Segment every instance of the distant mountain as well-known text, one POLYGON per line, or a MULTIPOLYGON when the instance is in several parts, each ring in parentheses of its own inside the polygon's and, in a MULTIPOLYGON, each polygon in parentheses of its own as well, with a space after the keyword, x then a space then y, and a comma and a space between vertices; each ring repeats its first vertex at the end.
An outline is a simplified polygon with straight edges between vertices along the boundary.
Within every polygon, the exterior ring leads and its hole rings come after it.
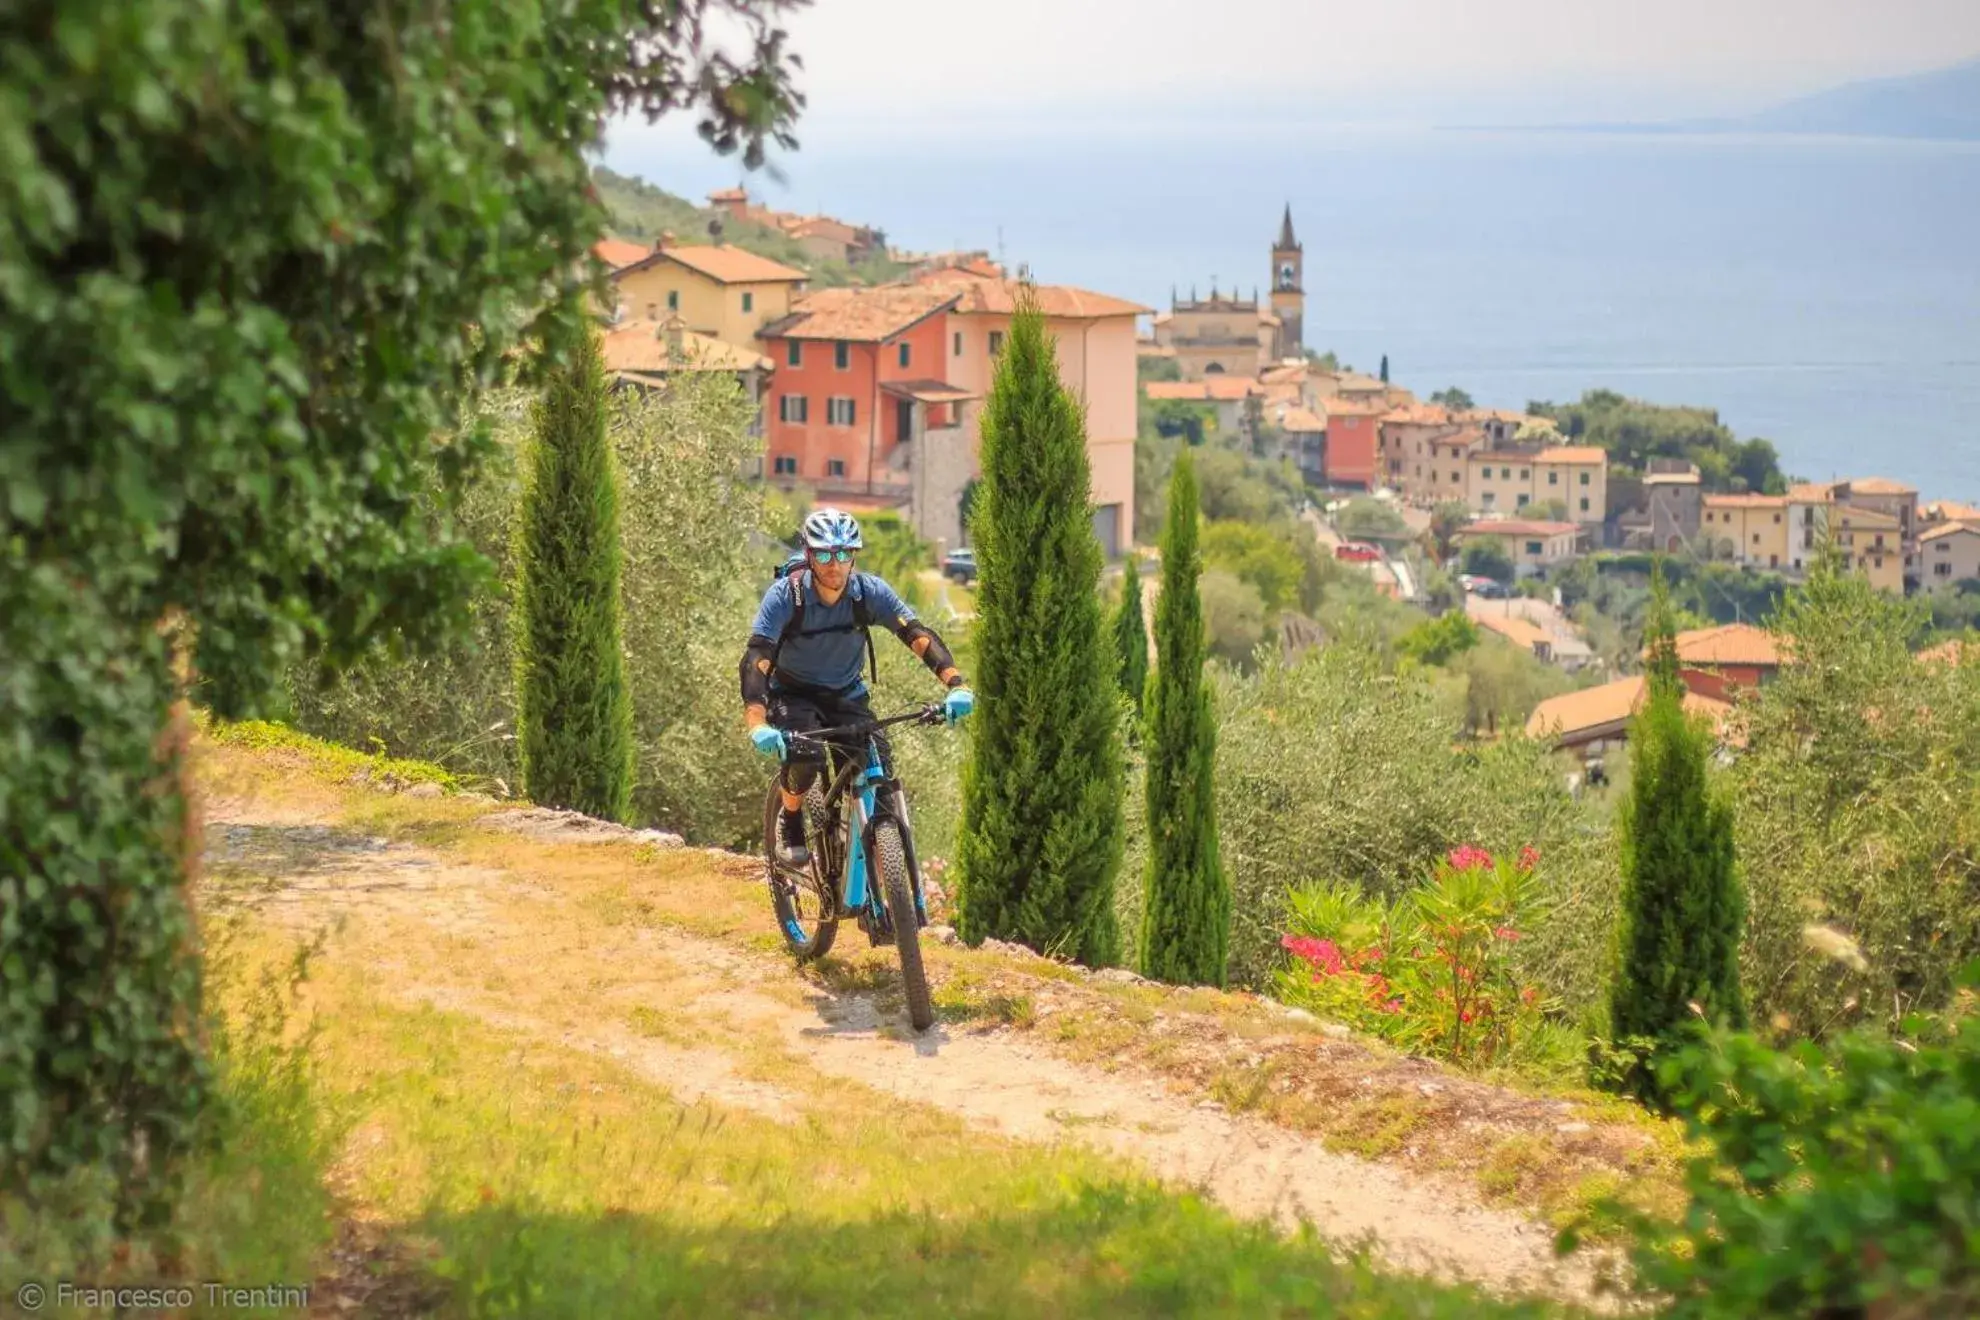
POLYGON ((1857 82, 1805 97, 1743 119, 1721 122, 1720 127, 1753 132, 1776 132, 1966 140, 1980 140, 1980 57, 1944 69, 1922 74, 1857 82))

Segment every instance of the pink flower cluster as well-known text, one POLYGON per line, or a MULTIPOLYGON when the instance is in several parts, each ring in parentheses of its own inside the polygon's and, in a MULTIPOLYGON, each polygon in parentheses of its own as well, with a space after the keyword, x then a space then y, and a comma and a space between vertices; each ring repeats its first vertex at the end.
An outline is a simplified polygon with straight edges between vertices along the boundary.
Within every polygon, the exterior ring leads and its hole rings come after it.
POLYGON ((1447 860, 1452 869, 1459 871, 1492 868, 1496 861, 1488 850, 1472 845, 1465 845, 1450 851, 1447 860))
POLYGON ((1344 960, 1337 946, 1330 940, 1287 934, 1282 940, 1282 946, 1298 957, 1315 967, 1316 971, 1336 976, 1344 970, 1344 960))

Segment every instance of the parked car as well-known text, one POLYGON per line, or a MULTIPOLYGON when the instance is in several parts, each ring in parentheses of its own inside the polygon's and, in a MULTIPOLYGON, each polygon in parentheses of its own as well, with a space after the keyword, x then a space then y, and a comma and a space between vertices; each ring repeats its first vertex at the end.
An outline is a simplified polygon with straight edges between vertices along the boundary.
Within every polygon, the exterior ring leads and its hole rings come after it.
POLYGON ((1337 560, 1366 563, 1378 561, 1383 557, 1379 548, 1364 542, 1345 542, 1335 547, 1335 556, 1337 560))
POLYGON ((977 568, 973 548, 963 547, 952 551, 945 555, 941 564, 941 570, 944 576, 962 585, 972 585, 977 577, 977 568))

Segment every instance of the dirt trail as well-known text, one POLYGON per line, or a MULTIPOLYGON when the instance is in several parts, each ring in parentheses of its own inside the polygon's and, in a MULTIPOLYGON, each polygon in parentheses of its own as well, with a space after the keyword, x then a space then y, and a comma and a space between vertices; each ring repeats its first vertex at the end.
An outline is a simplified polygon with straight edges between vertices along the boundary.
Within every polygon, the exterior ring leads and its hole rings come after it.
POLYGON ((1028 1142, 1080 1142, 1132 1160, 1162 1179, 1199 1189, 1235 1213, 1294 1226, 1304 1220, 1337 1246, 1368 1242, 1377 1257, 1397 1268, 1512 1293, 1546 1293, 1587 1303, 1593 1290, 1587 1266, 1555 1261, 1547 1228, 1522 1216, 1482 1205, 1467 1187, 1336 1153, 1285 1128, 1174 1093, 1157 1079, 1082 1067, 1028 1043, 1022 1033, 935 1030, 915 1038, 868 993, 834 993, 796 972, 789 961, 680 931, 591 916, 525 875, 460 864, 429 850, 372 839, 287 812, 265 813, 249 802, 208 803, 208 855, 219 872, 261 877, 233 894, 269 919, 305 932, 333 926, 332 952, 358 961, 402 1000, 466 1014, 503 1029, 610 1056, 682 1099, 711 1101, 788 1123, 802 1117, 808 1100, 763 1078, 765 1055, 953 1114, 973 1126, 1028 1142), (437 941, 456 957, 422 957, 437 941))

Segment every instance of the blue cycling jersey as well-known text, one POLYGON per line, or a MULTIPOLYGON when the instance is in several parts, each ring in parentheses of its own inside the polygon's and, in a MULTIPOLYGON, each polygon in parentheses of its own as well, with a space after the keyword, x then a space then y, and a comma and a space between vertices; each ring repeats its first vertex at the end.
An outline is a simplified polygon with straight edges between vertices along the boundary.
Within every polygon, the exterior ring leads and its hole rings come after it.
POLYGON ((820 598, 812 572, 799 569, 772 583, 758 608, 751 634, 782 643, 770 682, 772 691, 786 691, 795 685, 853 696, 865 694, 864 673, 867 641, 854 607, 855 598, 860 599, 873 626, 898 633, 917 617, 886 581, 876 575, 855 572, 837 601, 828 605, 820 598), (805 592, 800 628, 784 635, 796 611, 794 592, 805 592))

